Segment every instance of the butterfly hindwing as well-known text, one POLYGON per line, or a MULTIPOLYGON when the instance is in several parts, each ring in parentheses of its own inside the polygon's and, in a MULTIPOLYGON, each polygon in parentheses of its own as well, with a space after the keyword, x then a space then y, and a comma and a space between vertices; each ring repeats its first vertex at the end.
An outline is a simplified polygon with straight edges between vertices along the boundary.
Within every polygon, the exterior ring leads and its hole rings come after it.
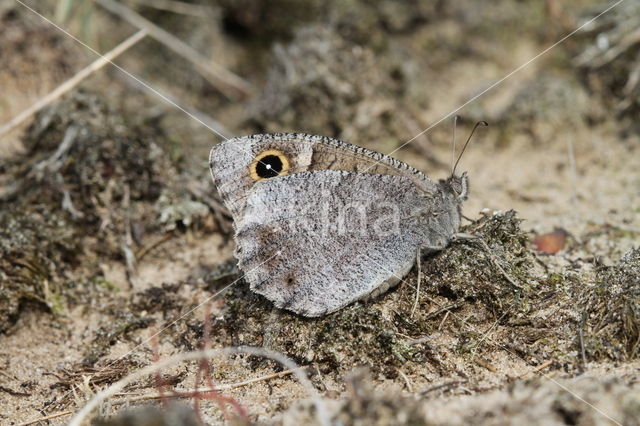
POLYGON ((384 283, 394 283, 404 276, 413 263, 418 248, 427 237, 419 223, 425 217, 420 214, 424 207, 422 196, 410 179, 401 176, 364 174, 332 170, 299 173, 262 182, 256 185, 247 200, 244 214, 237 231, 237 255, 240 266, 254 291, 273 301, 276 305, 307 316, 315 316, 334 311, 369 294, 384 283))

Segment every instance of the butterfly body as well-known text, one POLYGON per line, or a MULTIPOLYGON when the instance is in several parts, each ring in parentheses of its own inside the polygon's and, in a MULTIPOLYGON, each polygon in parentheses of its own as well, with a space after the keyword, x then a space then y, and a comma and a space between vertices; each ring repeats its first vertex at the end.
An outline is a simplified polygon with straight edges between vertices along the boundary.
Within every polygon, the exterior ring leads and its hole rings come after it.
POLYGON ((251 289, 269 299, 277 306, 307 316, 318 316, 335 311, 354 301, 377 294, 398 283, 412 267, 418 250, 435 251, 447 246, 457 231, 460 221, 460 206, 466 197, 467 176, 455 177, 436 183, 419 171, 388 156, 337 140, 320 136, 290 133, 246 136, 221 142, 212 149, 210 157, 211 173, 223 200, 233 217, 237 247, 235 253, 251 289))

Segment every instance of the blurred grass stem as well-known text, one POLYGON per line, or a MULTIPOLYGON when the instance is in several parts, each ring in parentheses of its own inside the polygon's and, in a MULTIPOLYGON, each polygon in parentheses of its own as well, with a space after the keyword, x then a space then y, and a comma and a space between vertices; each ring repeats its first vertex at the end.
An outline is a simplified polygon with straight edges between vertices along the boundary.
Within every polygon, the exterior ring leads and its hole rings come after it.
POLYGON ((14 129, 30 117, 71 90, 84 80, 95 72, 99 70, 118 56, 126 51, 145 37, 147 34, 147 30, 140 30, 132 35, 109 52, 99 58, 86 67, 48 94, 41 98, 32 105, 5 124, 0 129, 0 138, 14 129))
POLYGON ((193 64, 198 72, 214 87, 231 100, 238 100, 248 97, 252 91, 250 84, 242 78, 205 57, 189 45, 121 3, 111 0, 93 0, 98 4, 110 12, 125 20, 135 27, 147 30, 150 36, 193 64))

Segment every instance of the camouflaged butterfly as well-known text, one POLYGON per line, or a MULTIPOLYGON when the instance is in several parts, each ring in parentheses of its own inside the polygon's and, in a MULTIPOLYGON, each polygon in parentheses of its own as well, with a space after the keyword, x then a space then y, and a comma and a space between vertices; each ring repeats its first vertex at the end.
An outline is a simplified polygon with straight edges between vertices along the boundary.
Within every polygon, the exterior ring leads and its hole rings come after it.
POLYGON ((277 306, 305 316, 315 317, 336 311, 355 301, 380 294, 398 283, 415 263, 416 253, 442 250, 452 241, 460 223, 460 208, 468 193, 468 180, 465 173, 435 183, 424 174, 408 165, 383 154, 327 137, 296 133, 243 136, 221 142, 212 149, 209 162, 213 179, 226 206, 232 214, 237 246, 235 254, 251 290, 264 296, 277 306))

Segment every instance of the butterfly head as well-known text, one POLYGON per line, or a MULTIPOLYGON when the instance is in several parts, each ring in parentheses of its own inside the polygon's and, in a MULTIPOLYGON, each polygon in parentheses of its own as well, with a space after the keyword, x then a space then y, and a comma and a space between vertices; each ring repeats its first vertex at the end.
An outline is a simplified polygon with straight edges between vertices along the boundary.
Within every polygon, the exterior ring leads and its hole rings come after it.
POLYGON ((452 175, 445 180, 441 180, 440 184, 445 190, 447 192, 453 195, 454 199, 460 203, 461 203, 467 200, 469 191, 469 183, 467 173, 463 172, 460 176, 452 175))
MULTIPOLYGON (((445 180, 440 180, 440 184, 448 194, 451 194, 458 206, 468 199, 469 185, 467 173, 463 172, 460 176, 456 176, 456 169, 477 128, 480 126, 487 127, 488 123, 484 121, 479 121, 474 126, 460 153, 452 168, 452 172, 449 178, 445 180)), ((454 152, 455 150, 455 127, 457 120, 457 115, 454 119, 454 152)))

